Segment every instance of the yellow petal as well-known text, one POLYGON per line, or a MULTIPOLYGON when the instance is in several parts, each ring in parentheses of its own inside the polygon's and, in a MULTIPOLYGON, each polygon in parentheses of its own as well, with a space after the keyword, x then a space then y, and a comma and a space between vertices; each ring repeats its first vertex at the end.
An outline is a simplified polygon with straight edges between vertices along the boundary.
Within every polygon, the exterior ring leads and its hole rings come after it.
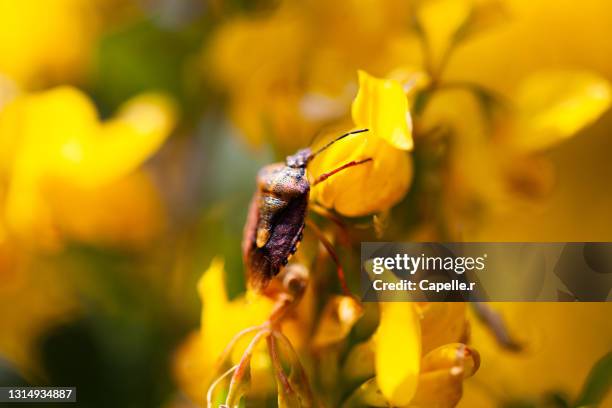
POLYGON ((10 183, 7 201, 8 219, 10 223, 28 225, 18 220, 32 218, 32 223, 36 223, 37 211, 31 211, 30 216, 22 216, 18 212, 34 210, 37 201, 41 200, 39 190, 43 177, 47 179, 65 171, 67 163, 81 152, 81 139, 89 136, 96 131, 96 113, 93 105, 82 92, 70 87, 59 87, 48 91, 35 94, 28 94, 18 97, 6 106, 0 113, 0 144, 12 152, 3 164, 10 177, 10 183))
POLYGON ((13 173, 29 172, 49 178, 54 177, 89 188, 115 181, 131 172, 159 148, 174 126, 176 119, 176 109, 169 98, 156 94, 143 94, 127 102, 113 119, 100 124, 94 105, 83 92, 71 87, 59 87, 45 92, 18 97, 0 116, 0 140, 4 140, 9 136, 18 141, 13 146, 17 151, 13 159, 13 173))
POLYGON ((417 17, 427 39, 430 54, 435 68, 440 64, 442 57, 454 40, 454 36, 457 31, 466 21, 470 15, 471 5, 469 1, 463 0, 433 0, 431 1, 421 2, 417 12, 417 17))
POLYGON ((411 400, 416 390, 420 368, 421 350, 421 335, 419 318, 414 303, 384 302, 380 304, 380 323, 376 335, 376 375, 378 386, 391 405, 398 406, 407 405, 411 400))
MULTIPOLYGON (((198 357, 206 362, 211 367, 216 365, 220 356, 225 348, 236 335, 245 329, 262 324, 270 315, 273 305, 272 301, 266 297, 257 295, 249 296, 241 296, 229 301, 225 287, 225 280, 224 261, 220 258, 214 258, 208 268, 198 282, 198 293, 202 301, 202 309, 200 335, 201 346, 202 355, 198 357)), ((261 353, 264 353, 265 344, 259 344, 252 357, 251 376, 254 392, 259 392, 263 388, 267 390, 272 386, 270 379, 269 359, 261 358, 261 353)), ((236 343, 231 351, 229 358, 233 364, 237 364, 253 336, 252 333, 243 337, 236 343)), ((201 381, 205 383, 213 378, 205 378, 201 381)))
POLYGON ((420 310, 422 314, 421 326, 423 335, 422 339, 423 345, 423 352, 426 353, 445 344, 459 342, 465 340, 468 324, 466 317, 466 304, 459 302, 446 303, 440 302, 422 304, 420 310))
POLYGON ((228 299, 226 291, 224 273, 224 263, 223 259, 217 257, 212 260, 210 266, 203 274, 198 282, 197 287, 198 293, 202 303, 201 325, 203 327, 219 316, 223 316, 223 311, 228 303, 228 299))
MULTIPOLYGON (((611 303, 550 303, 540 302, 536 303, 508 302, 489 305, 500 313, 510 331, 524 347, 525 351, 519 354, 506 352, 491 333, 490 328, 475 319, 471 336, 481 355, 483 364, 473 381, 467 381, 465 385, 472 392, 464 406, 475 406, 475 399, 486 401, 486 406, 494 406, 494 397, 483 391, 488 389, 503 390, 508 395, 541 395, 543 390, 560 389, 575 390, 573 395, 578 395, 579 390, 593 365, 600 357, 610 351, 610 339, 612 339, 612 325, 609 324, 612 307, 611 303)), ((611 402, 610 398, 601 405, 607 407, 606 402, 611 402)))
POLYGON ((462 395, 462 377, 460 373, 454 373, 449 370, 440 370, 422 374, 419 379, 419 387, 410 406, 415 407, 450 408, 455 407, 460 400, 462 395))
POLYGON ((375 370, 375 346, 374 341, 370 339, 352 347, 347 357, 343 367, 343 375, 351 381, 359 379, 363 380, 363 379, 374 376, 375 370))
POLYGON ((172 366, 174 377, 182 390, 194 401, 202 401, 203 397, 206 393, 215 361, 207 358, 205 344, 202 342, 201 333, 194 329, 180 345, 175 353, 172 366))
POLYGON ((89 140, 85 139, 81 145, 82 155, 75 164, 75 173, 78 169, 80 177, 75 174, 69 174, 79 183, 87 186, 100 185, 127 175, 141 164, 155 152, 169 135, 176 122, 176 107, 170 99, 160 94, 143 94, 128 101, 120 110, 114 119, 102 124, 97 133, 92 136, 89 140))
POLYGON ((132 172, 157 149, 170 132, 176 120, 176 114, 172 103, 165 97, 154 94, 147 94, 134 98, 125 105, 114 119, 104 123, 99 121, 95 107, 92 102, 83 92, 71 87, 58 87, 47 91, 19 96, 0 111, 0 146, 11 152, 2 154, 2 170, 8 173, 9 179, 5 210, 7 222, 11 229, 21 235, 36 233, 44 236, 47 231, 55 231, 56 226, 48 200, 43 194, 53 183, 66 184, 68 188, 83 189, 101 188, 118 181, 132 172))
POLYGON ((338 212, 346 216, 361 216, 387 210, 399 202, 406 194, 411 184, 413 172, 411 157, 405 152, 397 149, 386 142, 366 132, 362 136, 355 135, 344 140, 313 161, 309 169, 310 174, 314 177, 337 168, 350 161, 371 158, 372 161, 342 171, 334 175, 314 188, 311 196, 327 208, 333 208, 338 212))
MULTIPOLYGON (((31 94, 26 94, 19 96, 6 106, 0 114, 0 140, 12 140, 16 162, 21 157, 28 154, 32 167, 35 163, 39 168, 50 164, 59 157, 68 156, 72 153, 70 144, 85 137, 89 137, 96 129, 97 116, 94 106, 86 95, 74 88, 65 86, 55 88, 48 91, 31 94)), ((15 167, 20 164, 14 163, 15 167)))
POLYGON ((412 163, 410 157, 404 152, 413 148, 410 117, 407 98, 399 81, 375 78, 363 71, 359 71, 360 88, 352 107, 353 120, 357 128, 366 128, 371 131, 349 136, 316 158, 310 166, 309 171, 314 177, 330 172, 349 162, 370 159, 371 161, 349 168, 334 175, 318 186, 312 192, 313 198, 328 208, 333 208, 338 212, 347 216, 361 216, 387 210, 401 200, 408 190, 412 179, 412 163))
POLYGON ((408 108, 408 101, 402 86, 398 81, 373 77, 364 71, 359 71, 359 91, 352 105, 352 117, 355 124, 358 128, 368 128, 374 136, 385 140, 397 149, 406 150, 412 150, 413 146, 411 117, 408 108))
POLYGON ((165 211, 160 195, 150 175, 140 169, 114 182, 96 189, 84 189, 64 183, 51 183, 44 198, 53 212, 54 222, 62 231, 65 236, 84 242, 106 245, 126 245, 130 247, 139 246, 149 243, 153 237, 159 236, 165 224, 165 211))
POLYGON ((464 23, 460 29, 462 31, 458 33, 462 39, 475 35, 506 22, 510 19, 510 13, 509 8, 504 0, 475 0, 468 19, 464 23))
POLYGON ((461 372, 463 378, 471 377, 478 369, 480 364, 480 358, 477 352, 464 344, 460 343, 450 343, 437 348, 429 353, 423 358, 421 371, 424 373, 440 370, 452 370, 457 373, 461 372))
POLYGON ((556 71, 543 71, 532 75, 523 82, 516 97, 516 104, 519 111, 519 116, 514 143, 521 149, 531 151, 548 148, 570 137, 583 128, 596 120, 609 108, 611 99, 611 90, 609 82, 603 78, 591 72, 574 70, 560 70, 556 71))
POLYGON ((422 373, 419 379, 418 387, 411 405, 417 407, 455 407, 461 398, 464 379, 473 375, 478 368, 480 359, 478 353, 463 344, 455 343, 445 345, 434 350, 424 357, 422 363, 422 373))
POLYGON ((318 348, 322 348, 336 344, 346 338, 353 326, 363 314, 363 308, 354 298, 347 296, 334 296, 326 305, 320 317, 320 322, 313 340, 313 347, 318 348))
POLYGON ((0 42, 2 49, 0 56, 0 71, 14 78, 21 84, 28 88, 39 87, 44 83, 74 81, 87 71, 88 63, 91 57, 95 39, 101 28, 98 10, 102 8, 95 2, 85 2, 78 0, 47 0, 44 7, 33 7, 31 3, 0 1, 0 42), (64 45, 70 43, 69 48, 64 45))
POLYGON ((308 46, 308 31, 301 10, 291 3, 283 2, 274 12, 265 14, 259 18, 233 18, 216 31, 206 53, 206 68, 216 80, 229 90, 230 110, 232 119, 251 143, 256 146, 272 138, 276 148, 294 150, 305 145, 314 131, 311 123, 302 117, 299 106, 303 93, 301 71, 291 68, 300 66, 308 46))
POLYGON ((376 381, 376 378, 372 378, 362 383, 359 387, 350 397, 348 406, 360 406, 365 405, 369 407, 387 407, 390 405, 382 393, 376 381))

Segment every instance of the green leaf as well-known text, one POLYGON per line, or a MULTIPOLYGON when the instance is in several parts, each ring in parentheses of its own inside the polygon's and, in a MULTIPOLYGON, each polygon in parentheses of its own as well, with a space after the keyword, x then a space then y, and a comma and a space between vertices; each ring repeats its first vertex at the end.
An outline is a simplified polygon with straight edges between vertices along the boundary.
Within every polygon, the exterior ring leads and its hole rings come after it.
POLYGON ((603 401, 605 397, 612 387, 612 352, 609 352, 597 362, 595 364, 591 370, 584 385, 581 393, 575 405, 576 407, 597 406, 603 401))

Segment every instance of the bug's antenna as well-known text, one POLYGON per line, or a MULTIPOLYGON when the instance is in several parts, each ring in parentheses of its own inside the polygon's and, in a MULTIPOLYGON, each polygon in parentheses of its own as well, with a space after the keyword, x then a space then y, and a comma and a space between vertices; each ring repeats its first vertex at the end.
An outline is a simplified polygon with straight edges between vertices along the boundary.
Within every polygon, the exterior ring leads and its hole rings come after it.
POLYGON ((312 160, 313 158, 325 150, 338 141, 350 135, 361 133, 369 131, 369 129, 365 128, 363 129, 355 130, 344 134, 329 142, 308 157, 308 161, 312 160))

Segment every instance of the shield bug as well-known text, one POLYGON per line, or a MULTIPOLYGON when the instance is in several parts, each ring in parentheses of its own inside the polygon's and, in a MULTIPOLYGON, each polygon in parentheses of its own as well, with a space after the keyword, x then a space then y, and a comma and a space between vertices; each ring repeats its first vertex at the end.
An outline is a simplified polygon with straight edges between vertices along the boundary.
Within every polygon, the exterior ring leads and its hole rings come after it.
MULTIPOLYGON (((345 169, 371 161, 371 158, 355 161, 350 161, 339 167, 317 177, 311 184, 307 174, 307 165, 319 154, 340 140, 350 135, 367 131, 367 128, 343 134, 314 152, 309 148, 304 148, 287 157, 284 163, 276 163, 263 167, 257 175, 257 189, 251 202, 244 230, 242 246, 243 259, 247 272, 250 286, 257 290, 263 290, 288 262, 290 257, 295 253, 303 235, 309 203, 310 188, 324 181, 335 174, 345 169)), ((315 227, 317 234, 338 265, 338 272, 344 291, 348 290, 344 281, 342 271, 330 245, 315 227)))

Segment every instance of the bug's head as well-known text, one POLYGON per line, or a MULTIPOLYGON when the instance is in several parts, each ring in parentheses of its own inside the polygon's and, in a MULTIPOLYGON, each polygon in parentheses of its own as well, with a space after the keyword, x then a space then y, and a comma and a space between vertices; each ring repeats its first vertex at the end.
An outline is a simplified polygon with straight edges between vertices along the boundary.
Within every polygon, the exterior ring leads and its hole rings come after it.
POLYGON ((305 148, 298 151, 294 155, 287 156, 286 161, 286 166, 293 168, 305 168, 312 157, 312 152, 310 148, 305 148))
POLYGON ((309 148, 305 148, 298 151, 294 154, 286 157, 286 166, 293 168, 305 168, 312 159, 338 141, 348 136, 355 134, 366 132, 369 130, 367 129, 360 129, 358 130, 352 131, 344 134, 329 142, 318 150, 314 152, 309 148))

